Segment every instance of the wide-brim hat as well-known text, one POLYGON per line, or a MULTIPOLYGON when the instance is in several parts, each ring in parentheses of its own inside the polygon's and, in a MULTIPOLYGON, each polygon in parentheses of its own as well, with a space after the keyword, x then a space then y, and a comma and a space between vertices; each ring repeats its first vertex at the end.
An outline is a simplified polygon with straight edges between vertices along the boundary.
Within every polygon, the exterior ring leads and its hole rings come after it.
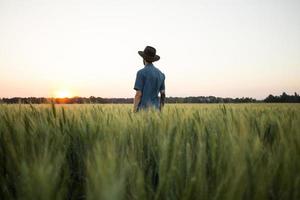
POLYGON ((147 61, 154 62, 159 60, 160 58, 160 56, 156 55, 156 50, 155 48, 150 46, 146 46, 144 50, 145 51, 138 51, 138 54, 142 57, 147 61))

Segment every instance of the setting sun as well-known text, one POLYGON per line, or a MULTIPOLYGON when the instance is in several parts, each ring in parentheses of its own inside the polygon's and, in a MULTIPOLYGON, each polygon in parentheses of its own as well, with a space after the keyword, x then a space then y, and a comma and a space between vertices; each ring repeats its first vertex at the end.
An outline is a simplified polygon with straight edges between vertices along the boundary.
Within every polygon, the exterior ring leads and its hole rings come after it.
POLYGON ((58 90, 55 94, 55 97, 58 98, 68 98, 72 97, 72 95, 70 91, 66 89, 60 89, 62 90, 58 90))

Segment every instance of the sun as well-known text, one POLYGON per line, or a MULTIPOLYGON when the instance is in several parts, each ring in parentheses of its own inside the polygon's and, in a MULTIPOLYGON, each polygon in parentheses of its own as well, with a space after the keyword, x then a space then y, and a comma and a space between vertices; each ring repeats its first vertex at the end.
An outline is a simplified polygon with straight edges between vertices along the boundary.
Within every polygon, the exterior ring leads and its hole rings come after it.
POLYGON ((55 94, 55 97, 58 98, 68 98, 72 97, 72 92, 71 94, 70 90, 66 89, 62 89, 58 90, 55 94))

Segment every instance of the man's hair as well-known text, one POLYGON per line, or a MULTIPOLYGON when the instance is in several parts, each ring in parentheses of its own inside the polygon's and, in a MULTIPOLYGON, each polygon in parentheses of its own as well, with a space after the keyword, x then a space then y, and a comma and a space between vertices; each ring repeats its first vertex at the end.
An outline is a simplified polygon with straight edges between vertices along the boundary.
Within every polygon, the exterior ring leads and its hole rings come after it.
POLYGON ((152 64, 152 61, 147 61, 149 60, 144 59, 147 63, 152 64))

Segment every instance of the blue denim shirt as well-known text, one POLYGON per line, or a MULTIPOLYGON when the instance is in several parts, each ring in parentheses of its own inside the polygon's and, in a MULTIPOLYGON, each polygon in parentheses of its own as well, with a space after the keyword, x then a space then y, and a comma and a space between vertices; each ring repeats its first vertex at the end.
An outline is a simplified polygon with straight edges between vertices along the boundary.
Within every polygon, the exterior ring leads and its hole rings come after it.
POLYGON ((161 90, 165 90, 165 75, 157 68, 152 64, 146 64, 145 67, 137 72, 136 79, 134 87, 135 90, 138 90, 142 92, 142 97, 140 102, 138 106, 138 110, 150 107, 159 108, 160 102, 158 95, 161 90))

